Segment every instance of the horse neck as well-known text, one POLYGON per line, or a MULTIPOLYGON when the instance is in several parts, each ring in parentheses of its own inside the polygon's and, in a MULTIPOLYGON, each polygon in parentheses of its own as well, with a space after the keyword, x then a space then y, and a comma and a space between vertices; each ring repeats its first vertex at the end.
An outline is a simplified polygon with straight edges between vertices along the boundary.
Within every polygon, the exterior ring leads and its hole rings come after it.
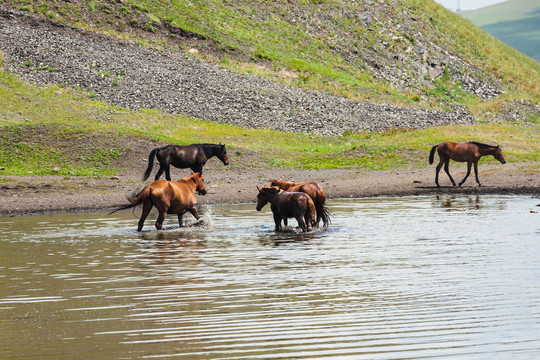
POLYGON ((490 155, 495 155, 497 148, 496 147, 488 146, 478 146, 478 151, 481 156, 490 155))
POLYGON ((202 152, 205 156, 207 160, 211 158, 212 157, 217 155, 217 147, 216 145, 206 144, 199 147, 199 150, 202 150, 202 152))
POLYGON ((263 194, 265 199, 270 203, 277 197, 280 192, 273 193, 267 192, 263 194))
POLYGON ((197 181, 195 176, 190 176, 190 177, 178 180, 177 183, 181 183, 185 184, 188 188, 194 192, 196 189, 198 181, 197 181))

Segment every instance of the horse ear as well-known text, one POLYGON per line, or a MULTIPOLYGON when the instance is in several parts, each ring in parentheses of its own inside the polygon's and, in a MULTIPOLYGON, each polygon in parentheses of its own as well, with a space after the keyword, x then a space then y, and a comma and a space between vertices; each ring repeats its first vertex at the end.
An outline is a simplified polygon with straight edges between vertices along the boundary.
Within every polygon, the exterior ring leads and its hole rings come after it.
POLYGON ((258 191, 260 191, 262 190, 258 187, 260 186, 257 186, 258 191))
POLYGON ((193 170, 191 170, 191 175, 194 175, 195 174, 193 170))

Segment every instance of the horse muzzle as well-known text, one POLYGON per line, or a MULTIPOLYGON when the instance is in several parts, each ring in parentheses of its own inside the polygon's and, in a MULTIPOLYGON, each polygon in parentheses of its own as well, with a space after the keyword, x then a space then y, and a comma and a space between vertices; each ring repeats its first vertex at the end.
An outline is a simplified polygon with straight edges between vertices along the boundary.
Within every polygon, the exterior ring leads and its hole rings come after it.
POLYGON ((200 196, 201 195, 206 195, 207 193, 207 191, 206 190, 202 190, 198 192, 200 196))

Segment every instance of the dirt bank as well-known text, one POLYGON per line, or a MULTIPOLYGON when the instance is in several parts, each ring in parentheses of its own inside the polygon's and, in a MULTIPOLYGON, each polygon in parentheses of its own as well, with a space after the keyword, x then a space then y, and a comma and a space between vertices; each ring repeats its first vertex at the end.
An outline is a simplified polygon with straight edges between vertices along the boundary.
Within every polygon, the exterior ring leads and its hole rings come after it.
MULTIPOLYGON (((207 196, 198 196, 199 204, 247 203, 255 202, 257 191, 256 186, 267 185, 270 178, 281 178, 298 182, 307 181, 317 181, 322 185, 330 199, 357 197, 444 194, 527 194, 540 197, 540 175, 528 164, 492 164, 480 166, 480 179, 484 185, 477 187, 473 174, 461 188, 451 187, 448 178, 441 171, 441 188, 436 188, 434 182, 434 167, 421 169, 399 169, 380 171, 365 171, 340 169, 324 170, 296 170, 275 168, 263 169, 245 169, 241 170, 223 166, 219 161, 210 161, 205 170, 205 181, 208 191, 207 196)), ((0 184, 0 216, 62 211, 83 211, 113 208, 126 203, 126 195, 144 185, 140 180, 143 170, 138 171, 128 171, 115 177, 74 177, 66 178, 62 176, 30 177, 4 177, 4 181, 0 184)), ((461 164, 451 169, 454 177, 460 180, 465 174, 465 165, 461 164)), ((173 169, 172 177, 184 177, 189 175, 189 169, 173 169)))

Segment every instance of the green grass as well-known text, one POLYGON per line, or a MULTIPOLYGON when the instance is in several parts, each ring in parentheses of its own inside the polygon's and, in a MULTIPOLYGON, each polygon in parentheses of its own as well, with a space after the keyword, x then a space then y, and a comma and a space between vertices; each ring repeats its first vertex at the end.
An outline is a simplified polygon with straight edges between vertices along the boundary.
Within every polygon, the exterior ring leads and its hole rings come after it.
MULTIPOLYGON (((162 37, 136 39, 146 46, 171 46, 165 36, 172 36, 163 30, 165 25, 208 39, 220 49, 222 53, 199 55, 240 73, 253 73, 273 78, 290 85, 342 95, 355 99, 439 108, 454 104, 465 105, 477 116, 488 119, 492 113, 501 112, 508 100, 521 99, 537 104, 540 98, 540 65, 471 25, 468 21, 430 1, 408 0, 396 2, 391 14, 382 13, 368 30, 356 15, 366 10, 361 2, 271 2, 244 0, 224 2, 216 0, 190 1, 125 0, 121 2, 96 0, 71 2, 16 0, 2 0, 25 11, 43 15, 60 22, 125 37, 134 35, 123 30, 126 23, 162 37), (451 49, 465 61, 498 79, 505 87, 505 94, 488 101, 464 91, 461 83, 453 80, 447 73, 424 88, 399 91, 383 80, 376 78, 356 54, 378 48, 382 39, 388 43, 388 47, 376 51, 399 53, 428 40, 443 49, 451 49), (415 18, 411 29, 392 27, 399 40, 394 41, 382 24, 415 18), (292 11, 301 11, 304 21, 294 23, 287 18, 292 11), (320 31, 309 31, 308 27, 320 24, 320 31), (430 35, 423 41, 418 33, 430 35), (265 12, 256 11, 264 4, 265 12)), ((448 126, 412 131, 397 130, 362 134, 346 133, 342 136, 316 136, 216 124, 152 110, 130 111, 95 101, 96 95, 61 86, 39 87, 26 84, 2 68, 3 56, 0 52, 0 166, 2 175, 52 174, 56 166, 62 175, 109 175, 119 171, 112 164, 126 152, 121 140, 127 138, 142 138, 159 142, 183 144, 201 142, 226 143, 230 153, 239 156, 248 150, 257 152, 266 164, 307 169, 347 168, 368 170, 428 166, 427 157, 431 146, 442 141, 477 141, 500 144, 509 162, 538 162, 540 145, 538 113, 527 114, 528 123, 482 123, 472 126, 448 126)), ((124 74, 104 73, 118 86, 124 74)), ((35 64, 27 62, 20 65, 35 68, 35 64)), ((57 71, 48 66, 40 71, 57 71)))
POLYGON ((53 174, 53 168, 58 167, 62 175, 111 175, 122 169, 111 168, 112 163, 124 154, 121 138, 143 138, 168 143, 186 144, 199 142, 226 143, 231 154, 241 154, 247 149, 261 154, 267 164, 305 169, 346 168, 371 170, 401 167, 425 167, 431 146, 442 141, 469 141, 474 140, 501 145, 509 162, 538 162, 540 158, 540 148, 539 125, 527 123, 487 123, 470 126, 448 126, 418 130, 393 130, 380 133, 353 134, 348 132, 342 136, 319 136, 307 134, 294 134, 262 129, 247 129, 231 125, 217 124, 152 110, 130 111, 118 108, 93 100, 85 93, 58 87, 38 87, 26 84, 12 74, 0 69, 0 96, 4 101, 4 106, 0 108, 0 165, 2 175, 34 175, 53 174))

